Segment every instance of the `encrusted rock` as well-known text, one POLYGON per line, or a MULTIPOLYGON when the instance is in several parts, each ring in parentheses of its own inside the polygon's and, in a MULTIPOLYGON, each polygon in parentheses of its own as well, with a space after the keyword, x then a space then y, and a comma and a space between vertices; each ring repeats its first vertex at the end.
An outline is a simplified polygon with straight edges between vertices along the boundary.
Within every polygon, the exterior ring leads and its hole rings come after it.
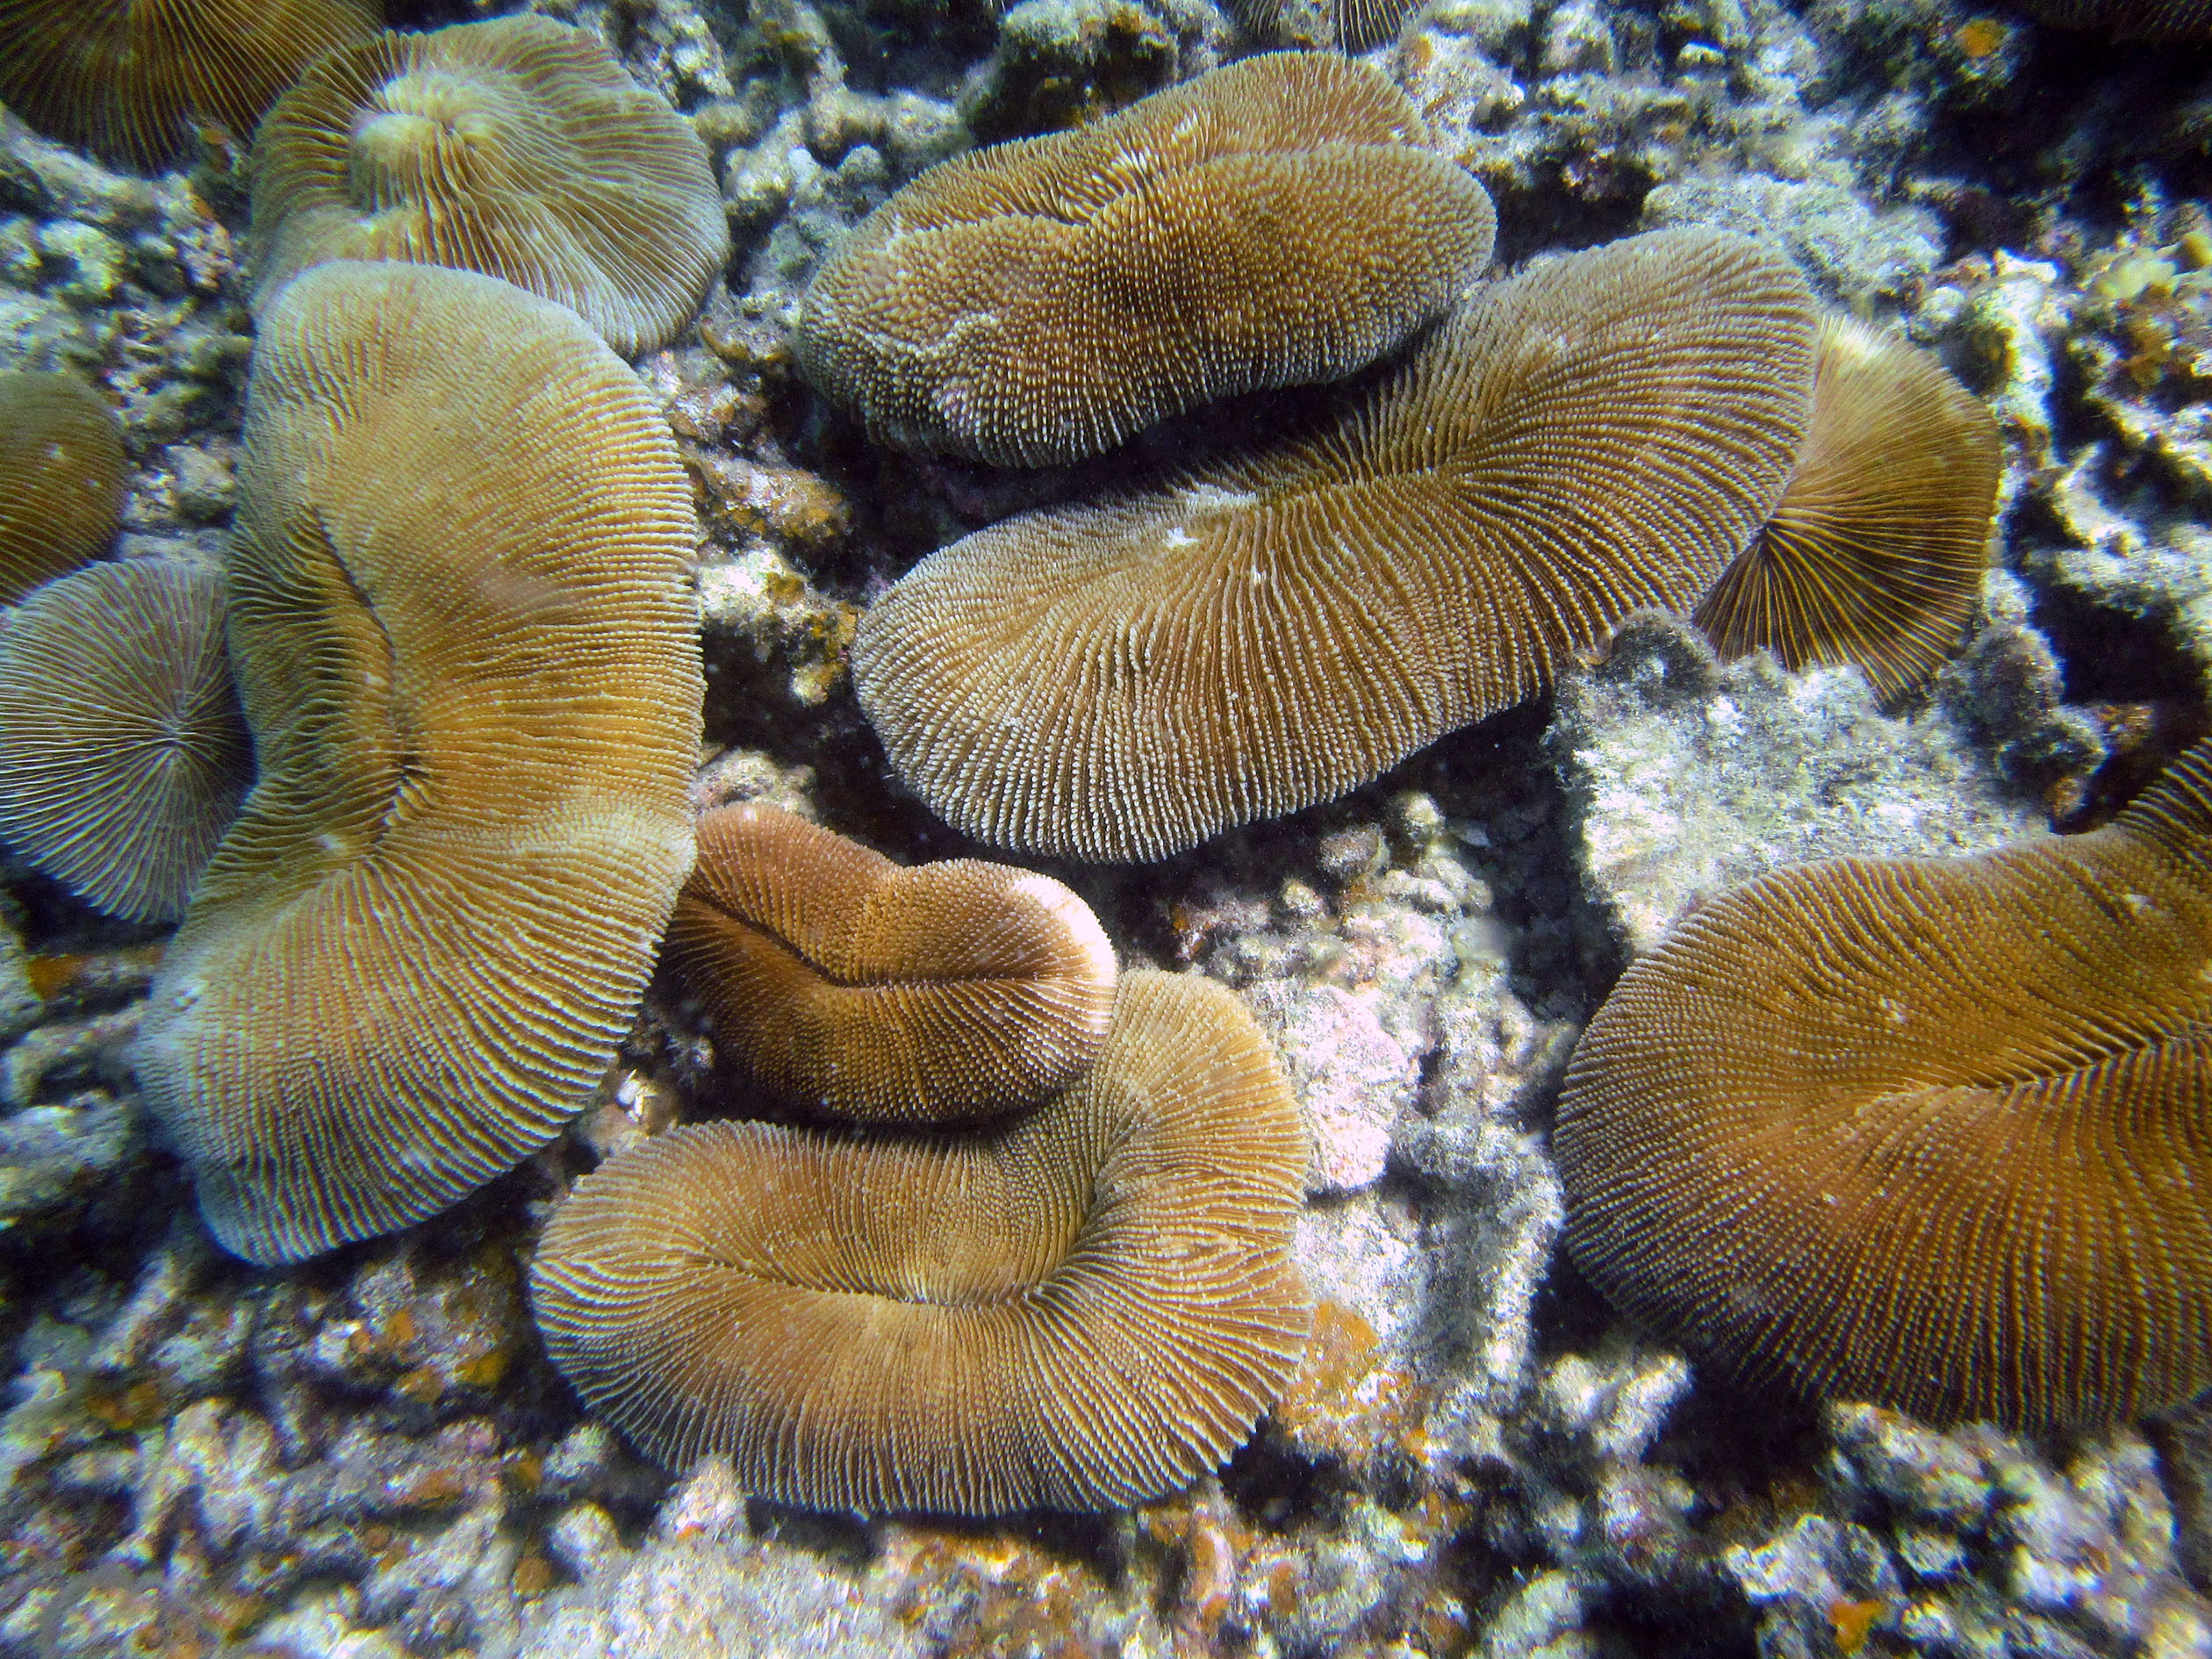
POLYGON ((1786 675, 1762 654, 1721 669, 1695 632, 1655 616, 1623 628, 1604 664, 1562 686, 1556 739, 1562 775, 1577 810, 1584 878, 1633 952, 1649 951, 1672 920, 1706 897, 1770 868, 1812 858, 1848 854, 1941 856, 1979 851, 2038 834, 2037 815, 2007 791, 1938 710, 1903 721, 1881 715, 1859 671, 1845 667, 1786 675))
POLYGON ((745 1654, 751 1659, 901 1659, 926 1652, 915 1634, 877 1600, 796 1555, 732 1548, 709 1533, 689 1530, 648 1541, 620 1569, 599 1568, 589 1583, 552 1595, 522 1636, 521 1659, 679 1659, 711 1653, 745 1654))
POLYGON ((1940 227, 1933 214, 1919 208, 1876 212, 1856 193, 1835 183, 1791 180, 1747 173, 1722 179, 1687 178, 1655 189, 1644 199, 1645 221, 1652 226, 1712 224, 1774 241, 1785 248, 1826 294, 1851 306, 1863 306, 1877 297, 1905 294, 1936 266, 1943 248, 1940 227))

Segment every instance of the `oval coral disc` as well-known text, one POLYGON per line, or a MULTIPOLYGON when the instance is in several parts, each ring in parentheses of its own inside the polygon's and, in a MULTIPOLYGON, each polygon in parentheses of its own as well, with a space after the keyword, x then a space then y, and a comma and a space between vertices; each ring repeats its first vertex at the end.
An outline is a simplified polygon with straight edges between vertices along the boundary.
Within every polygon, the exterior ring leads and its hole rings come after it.
POLYGON ((1247 59, 1147 97, 1091 127, 992 147, 933 167, 871 215, 809 285, 796 342, 801 368, 830 395, 859 412, 877 437, 1007 464, 1036 465, 1097 453, 1167 415, 1232 393, 1341 377, 1383 355, 1447 305, 1490 260, 1495 217, 1484 190, 1459 165, 1426 147, 1426 123, 1381 72, 1326 54, 1279 53, 1247 59))
POLYGON ((1847 319, 1829 317, 1819 332, 1810 427, 1781 500, 1759 534, 1700 602, 1695 615, 1724 657, 1767 646, 1792 670, 1814 664, 1857 663, 1883 700, 1892 705, 1918 688, 1957 648, 1979 602, 2002 462, 1999 432, 1991 413, 1930 354, 1847 319))
POLYGON ((1332 425, 1108 504, 1030 514, 975 533, 924 558, 863 617, 851 656, 858 695, 901 775, 950 823, 979 838, 1033 852, 1095 859, 1156 860, 1233 825, 1302 808, 1352 789, 1447 731, 1537 693, 1562 661, 1641 606, 1684 607, 1709 587, 1773 508, 1806 430, 1815 316, 1808 290, 1787 260, 1739 236, 1659 233, 1562 258, 1479 291, 1434 330, 1408 363, 1332 425))
POLYGON ((294 1260, 432 1215, 543 1143, 597 1083, 630 1020, 693 847, 686 795, 701 718, 690 490, 665 424, 629 370, 572 312, 492 278, 422 265, 333 263, 299 276, 272 307, 255 348, 229 578, 229 639, 261 777, 206 874, 156 979, 136 1059, 147 1098, 193 1166, 202 1211, 226 1247, 258 1262, 294 1260))
POLYGON ((65 574, 103 553, 115 539, 119 526, 126 468, 119 427, 113 411, 92 388, 71 374, 14 370, 0 374, 0 603, 13 604, 48 579, 65 574))
POLYGON ((1303 1118, 1267 1040, 1232 993, 1196 978, 1139 971, 1124 975, 1105 1051, 1081 1080, 1033 1115, 963 1133, 853 1135, 722 1121, 674 1130, 617 1157, 582 1181, 549 1221, 531 1279, 535 1311, 552 1357, 585 1399, 660 1462, 679 1469, 710 1451, 729 1454, 746 1490, 813 1507, 995 1514, 1032 1507, 1091 1509, 1135 1503, 1175 1489, 1218 1464, 1244 1438, 1296 1367, 1311 1317, 1289 1245, 1309 1152, 1303 1118))
POLYGON ((618 351, 629 356, 663 345, 689 322, 729 255, 728 226, 707 154, 689 124, 655 93, 639 86, 587 30, 526 14, 418 33, 391 32, 323 58, 275 105, 256 140, 252 204, 258 312, 298 270, 331 260, 406 260, 475 270, 500 277, 578 312, 618 351))
POLYGON ((225 651, 222 571, 216 567, 167 558, 98 564, 43 585, 15 612, 0 640, 0 837, 95 906, 128 919, 172 921, 179 916, 251 782, 252 754, 225 651))
POLYGON ((1935 1418, 1988 1418, 2030 1428, 2106 1425, 2181 1402, 2212 1382, 2212 747, 2200 746, 2105 830, 1955 860, 1842 859, 1784 869, 1734 890, 1693 915, 1624 976, 1576 1050, 1555 1138, 1569 1203, 1569 1247, 1595 1283, 1627 1311, 1753 1378, 1779 1377, 1812 1394, 1875 1400, 1935 1418))

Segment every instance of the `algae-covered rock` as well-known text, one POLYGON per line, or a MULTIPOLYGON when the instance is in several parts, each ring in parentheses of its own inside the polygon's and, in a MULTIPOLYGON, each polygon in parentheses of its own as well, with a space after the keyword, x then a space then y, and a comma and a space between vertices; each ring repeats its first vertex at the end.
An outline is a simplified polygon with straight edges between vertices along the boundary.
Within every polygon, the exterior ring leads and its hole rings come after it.
POLYGON ((1881 714, 1862 673, 1851 667, 1786 674, 1762 654, 1722 668, 1693 629, 1654 615, 1624 627, 1604 663, 1562 686, 1555 736, 1561 773, 1577 813, 1577 855, 1587 887, 1634 953, 1653 949, 1670 922, 1705 899, 1763 872, 1804 859, 1848 855, 1942 856, 1981 851, 2042 833, 2038 814, 2006 788, 1939 710, 1901 720, 1881 714))
POLYGON ((689 1659, 706 1654, 741 1655, 758 1659, 918 1659, 928 1649, 886 1609, 796 1555, 733 1549, 709 1537, 652 1539, 626 1562, 582 1590, 561 1595, 522 1640, 521 1659, 689 1659))
POLYGON ((1001 15, 998 40, 987 66, 963 103, 963 115, 977 136, 987 140, 1033 134, 1081 125, 1112 112, 1146 95, 1202 73, 1222 61, 1232 34, 1226 13, 1208 0, 1021 0, 1001 15))
POLYGON ((1834 182, 1790 180, 1749 172, 1720 178, 1687 178, 1661 185, 1644 198, 1644 219, 1649 226, 1708 225, 1729 228, 1783 247, 1824 293, 1852 307, 1863 307, 1876 298, 1905 292, 1933 269, 1943 254, 1943 233, 1935 214, 1920 208, 1875 209, 1861 195, 1834 182))

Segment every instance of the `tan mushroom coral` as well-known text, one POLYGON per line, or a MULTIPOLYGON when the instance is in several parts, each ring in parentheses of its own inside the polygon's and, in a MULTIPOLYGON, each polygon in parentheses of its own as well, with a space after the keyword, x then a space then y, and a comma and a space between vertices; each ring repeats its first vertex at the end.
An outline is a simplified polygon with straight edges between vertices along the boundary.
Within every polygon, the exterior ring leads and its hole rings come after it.
POLYGON ((1289 1248, 1309 1150, 1301 1115, 1268 1042, 1233 995, 1203 979, 1138 971, 1123 976, 1110 1033, 1095 1066, 1034 1115, 964 1132, 865 1136, 722 1122, 677 1129, 621 1155, 584 1179, 548 1223, 530 1281, 536 1317, 552 1357, 590 1405, 672 1469, 712 1451, 729 1454, 745 1490, 812 1507, 995 1514, 1031 1507, 1088 1510, 1133 1503, 1176 1489, 1222 1462, 1283 1385, 1303 1349, 1311 1312, 1289 1248))
POLYGON ((720 1045, 765 1088, 844 1117, 932 1121, 987 1116, 1032 1104, 1070 1082, 1094 1060, 1111 1013, 1116 971, 1112 948, 1089 908, 1059 881, 1010 866, 964 858, 909 868, 778 808, 749 802, 708 813, 699 823, 699 861, 677 904, 666 950, 707 1006, 720 1045))
POLYGON ((908 185, 866 219, 808 288, 797 338, 801 367, 829 395, 859 412, 878 437, 1009 464, 1038 464, 1101 451, 1164 416, 1233 392, 1339 377, 1382 356, 1446 305, 1489 260, 1495 221, 1486 193, 1461 167, 1425 147, 1426 126, 1381 72, 1326 54, 1272 54, 1215 70, 1078 131, 1003 144, 944 162, 908 185))
POLYGON ((1640 606, 1688 607, 1748 542, 1779 496, 1805 427, 1815 319, 1808 291, 1788 262, 1740 236, 1702 231, 1659 233, 1552 262, 1473 296, 1367 399, 1308 441, 1277 443, 1111 505, 1032 514, 979 532, 924 559, 867 612, 852 651, 857 689, 896 768, 937 813, 971 835, 1033 851, 1099 859, 1157 859, 1228 827, 1327 799, 1371 779, 1437 736, 1540 692, 1562 660, 1640 606))
POLYGON ((267 313, 255 347, 229 573, 229 644, 260 770, 258 782, 207 872, 156 979, 136 1056, 146 1097, 193 1167, 203 1215, 227 1249, 258 1262, 295 1260, 431 1215, 545 1142, 598 1083, 632 1016, 693 848, 687 802, 703 696, 690 572, 694 530, 689 487, 664 421, 630 370, 571 312, 489 277, 416 265, 338 263, 302 275, 267 313))
POLYGON ((114 163, 150 170, 176 159, 192 144, 195 124, 212 121, 243 145, 272 101, 321 53, 370 37, 383 25, 378 0, 105 0, 90 7, 47 0, 0 0, 0 99, 39 131, 114 163))
POLYGON ((116 415, 91 388, 72 375, 32 371, 0 372, 0 603, 14 603, 41 584, 97 557, 115 538, 119 524, 126 467, 116 415))
POLYGON ((211 566, 161 559, 100 564, 46 585, 17 609, 0 635, 0 840, 101 909, 137 921, 176 920, 233 815, 252 775, 252 755, 225 654, 221 572, 211 566))
POLYGON ((578 312, 625 356, 658 348, 687 325, 729 256, 728 225, 707 153, 691 126, 655 93, 639 87, 592 35, 542 17, 521 15, 418 33, 388 33, 324 59, 276 104, 256 143, 252 206, 256 255, 255 306, 262 309, 299 269, 334 259, 402 260, 472 269, 499 276, 578 312))
POLYGON ((1334 46, 1346 52, 1364 52, 1396 39, 1414 7, 1417 0, 1331 0, 1327 8, 1332 26, 1334 46))
POLYGON ((1928 352, 1844 318, 1824 320, 1817 343, 1811 427, 1784 497, 1761 533, 1699 604, 1695 618, 1727 657, 1769 646, 1792 670, 1812 664, 1856 663, 1864 669, 1878 695, 1892 704, 1922 684, 1957 647, 1979 601, 2003 451, 1992 414, 1928 352))
POLYGON ((1350 53, 1363 53, 1397 38, 1417 0, 1245 0, 1234 9, 1249 26, 1263 36, 1287 44, 1315 43, 1350 53))
POLYGON ((1630 1314, 1752 1379, 1779 1378, 1813 1395, 1874 1399, 1933 1418, 1990 1418, 2030 1429, 2113 1423, 2188 1398, 2212 1380, 2212 747, 2199 746, 2105 830, 1956 860, 1841 860, 1786 868, 1734 890, 1682 922, 1657 952, 1631 966, 1581 1040, 1565 1085, 1555 1142, 1569 1200, 1569 1246, 1594 1282, 1630 1314))

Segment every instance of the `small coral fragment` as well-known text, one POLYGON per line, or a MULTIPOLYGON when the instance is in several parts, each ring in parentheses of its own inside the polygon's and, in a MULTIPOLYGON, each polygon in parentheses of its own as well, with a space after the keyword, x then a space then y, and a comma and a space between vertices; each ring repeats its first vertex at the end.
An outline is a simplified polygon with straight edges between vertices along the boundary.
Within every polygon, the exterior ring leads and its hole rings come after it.
POLYGON ((749 803, 711 811, 700 822, 700 861, 677 903, 667 948, 712 1015, 719 1044, 762 1084, 838 1117, 927 1122, 990 1115, 1032 1104, 1070 1083, 1095 1059, 1112 1011, 1116 968, 1111 946, 1088 907, 1059 882, 1011 866, 965 858, 909 868, 773 807, 749 803))
POLYGON ((100 909, 136 921, 175 921, 233 818, 252 776, 252 754, 225 651, 222 572, 212 566, 164 559, 101 564, 46 585, 15 611, 0 639, 0 838, 100 909))

